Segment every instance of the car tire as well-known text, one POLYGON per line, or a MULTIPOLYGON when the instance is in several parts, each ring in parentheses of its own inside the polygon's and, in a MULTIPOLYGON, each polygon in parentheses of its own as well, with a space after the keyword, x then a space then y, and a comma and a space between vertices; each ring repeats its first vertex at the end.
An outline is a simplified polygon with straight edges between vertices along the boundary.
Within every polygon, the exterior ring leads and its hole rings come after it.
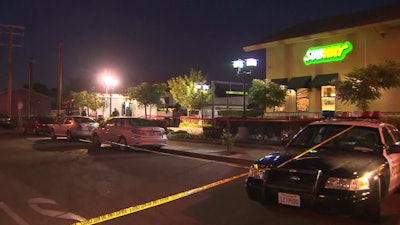
POLYGON ((371 197, 367 203, 365 211, 365 215, 367 220, 375 223, 379 223, 380 221, 380 214, 381 194, 381 184, 380 179, 378 179, 373 186, 371 194, 371 197))
POLYGON ((127 144, 126 138, 122 136, 122 137, 119 138, 118 142, 120 150, 126 150, 128 149, 127 144))
POLYGON ((57 136, 55 134, 54 129, 51 129, 50 134, 50 136, 52 140, 56 140, 57 138, 57 136))
POLYGON ((70 141, 74 141, 74 137, 72 135, 71 131, 68 130, 66 135, 67 139, 67 141, 72 142, 70 141))
POLYGON ((92 139, 92 146, 95 148, 100 148, 101 144, 101 143, 97 134, 93 134, 92 139))
POLYGON ((371 189, 371 193, 365 203, 361 206, 362 208, 358 211, 356 217, 360 217, 366 221, 374 223, 379 223, 380 221, 380 214, 381 194, 381 183, 379 177, 372 185, 371 189))
POLYGON ((161 150, 163 146, 155 146, 151 147, 151 149, 156 150, 161 150))

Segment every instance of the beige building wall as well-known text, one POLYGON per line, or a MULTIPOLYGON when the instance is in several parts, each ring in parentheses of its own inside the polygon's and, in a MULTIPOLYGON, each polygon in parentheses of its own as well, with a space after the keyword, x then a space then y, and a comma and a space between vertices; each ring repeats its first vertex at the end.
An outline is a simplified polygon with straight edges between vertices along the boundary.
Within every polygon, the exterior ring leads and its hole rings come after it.
MULTIPOLYGON (((291 40, 282 40, 272 44, 266 44, 266 79, 290 78, 302 76, 312 76, 312 78, 319 74, 327 74, 338 73, 339 79, 343 79, 346 74, 355 69, 364 67, 369 64, 374 64, 381 63, 386 59, 394 60, 400 63, 400 24, 398 20, 391 24, 386 24, 367 27, 349 29, 342 31, 325 33, 320 35, 320 37, 307 40, 307 37, 302 37, 291 40), (349 40, 353 46, 352 51, 348 53, 345 59, 341 61, 312 64, 307 66, 303 62, 303 58, 306 52, 310 47, 327 45, 337 43, 342 43, 349 40)), ((370 107, 370 111, 379 110, 385 112, 400 112, 400 102, 396 99, 400 94, 400 88, 398 88, 383 92, 382 98, 376 101, 371 102, 370 107)), ((309 107, 310 112, 321 112, 321 88, 309 88, 309 95, 310 102, 309 107)), ((296 95, 291 92, 288 97, 285 106, 285 112, 296 112, 296 95)), ((336 99, 336 110, 343 111, 353 111, 358 109, 353 105, 344 105, 336 99)))

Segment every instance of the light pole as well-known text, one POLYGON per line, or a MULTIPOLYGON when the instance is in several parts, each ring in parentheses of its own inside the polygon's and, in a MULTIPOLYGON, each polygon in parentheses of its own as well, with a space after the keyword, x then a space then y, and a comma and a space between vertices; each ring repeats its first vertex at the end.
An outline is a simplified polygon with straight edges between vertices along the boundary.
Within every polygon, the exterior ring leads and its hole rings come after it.
POLYGON ((200 90, 201 100, 201 110, 200 108, 201 112, 201 119, 203 119, 203 100, 204 102, 203 97, 203 90, 208 91, 209 89, 209 85, 205 84, 195 84, 195 88, 199 90, 200 90))
POLYGON ((118 84, 118 80, 117 80, 109 75, 107 71, 103 77, 103 81, 105 85, 106 89, 106 96, 108 91, 109 93, 109 115, 111 118, 112 112, 112 92, 114 87, 118 84))
POLYGON ((248 58, 244 60, 240 59, 233 61, 232 64, 235 69, 237 69, 237 76, 242 75, 242 80, 243 102, 243 118, 246 118, 246 94, 245 87, 246 81, 245 79, 246 75, 251 75, 251 69, 257 66, 257 62, 258 60, 254 58, 248 58))

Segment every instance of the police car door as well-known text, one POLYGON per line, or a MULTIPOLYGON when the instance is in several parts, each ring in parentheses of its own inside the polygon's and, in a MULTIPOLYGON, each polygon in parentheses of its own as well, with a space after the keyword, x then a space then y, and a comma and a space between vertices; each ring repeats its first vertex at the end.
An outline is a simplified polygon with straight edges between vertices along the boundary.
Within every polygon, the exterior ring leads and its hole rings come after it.
MULTIPOLYGON (((390 177, 389 192, 392 192, 396 190, 400 185, 400 153, 396 153, 388 154, 386 150, 384 153, 385 158, 388 160, 390 171, 390 177)), ((387 146, 393 145, 396 142, 400 141, 400 135, 398 131, 395 127, 389 126, 384 126, 386 127, 382 127, 382 132, 385 144, 387 146)))

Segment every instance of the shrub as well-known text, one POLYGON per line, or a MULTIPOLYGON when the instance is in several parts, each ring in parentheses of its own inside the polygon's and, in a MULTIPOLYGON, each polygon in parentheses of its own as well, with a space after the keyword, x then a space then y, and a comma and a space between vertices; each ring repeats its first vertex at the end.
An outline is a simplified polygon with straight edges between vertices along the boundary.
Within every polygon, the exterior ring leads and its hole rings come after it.
POLYGON ((206 139, 204 135, 202 134, 191 134, 186 131, 182 130, 172 131, 174 130, 169 130, 168 134, 168 138, 173 139, 173 138, 186 139, 198 139, 196 140, 206 139))
POLYGON ((223 130, 222 128, 214 127, 203 127, 203 133, 206 138, 213 139, 217 139, 221 137, 223 130))

